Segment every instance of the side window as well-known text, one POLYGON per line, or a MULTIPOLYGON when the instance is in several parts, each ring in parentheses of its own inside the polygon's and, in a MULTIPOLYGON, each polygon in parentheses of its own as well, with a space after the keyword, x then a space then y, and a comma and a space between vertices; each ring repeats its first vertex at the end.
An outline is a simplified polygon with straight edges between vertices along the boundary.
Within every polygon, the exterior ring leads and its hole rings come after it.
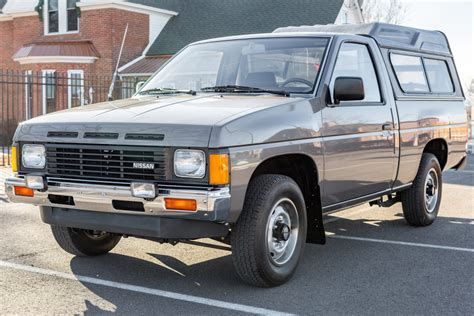
POLYGON ((390 59, 399 83, 403 91, 407 93, 429 93, 429 88, 425 76, 422 62, 421 57, 404 55, 398 54, 391 54, 390 59))
POLYGON ((330 89, 333 91, 335 81, 337 77, 359 77, 363 79, 365 97, 363 100, 354 102, 381 102, 381 98, 379 86, 375 69, 367 46, 362 44, 349 43, 345 43, 341 46, 330 84, 330 89))
POLYGON ((443 60, 438 60, 434 59, 424 58, 424 62, 427 75, 430 87, 432 93, 452 93, 454 90, 452 81, 448 69, 446 62, 443 60))

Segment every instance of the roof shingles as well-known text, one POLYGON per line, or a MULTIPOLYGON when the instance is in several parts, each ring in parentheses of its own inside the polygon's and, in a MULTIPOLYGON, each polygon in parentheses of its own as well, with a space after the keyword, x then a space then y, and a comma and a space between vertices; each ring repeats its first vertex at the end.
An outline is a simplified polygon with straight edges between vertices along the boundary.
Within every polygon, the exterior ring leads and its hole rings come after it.
POLYGON ((344 0, 216 0, 128 0, 131 2, 179 12, 178 16, 172 17, 146 55, 164 55, 173 54, 191 42, 217 37, 244 34, 270 32, 279 27, 298 25, 309 25, 334 23, 344 0))
POLYGON ((3 8, 5 5, 7 1, 8 0, 0 0, 0 13, 1 13, 3 8))

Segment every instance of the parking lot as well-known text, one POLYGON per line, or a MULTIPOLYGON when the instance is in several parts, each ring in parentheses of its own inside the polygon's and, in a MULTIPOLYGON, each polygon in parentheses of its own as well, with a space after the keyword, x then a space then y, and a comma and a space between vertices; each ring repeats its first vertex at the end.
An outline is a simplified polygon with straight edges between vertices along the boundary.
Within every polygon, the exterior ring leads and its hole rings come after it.
POLYGON ((405 224, 400 204, 387 209, 364 205, 325 216, 328 239, 326 246, 307 244, 304 256, 295 276, 288 284, 272 289, 253 288, 241 283, 233 268, 230 253, 226 245, 207 240, 197 241, 212 244, 209 248, 191 244, 165 245, 133 238, 123 239, 111 254, 91 259, 74 257, 62 251, 56 244, 47 225, 41 223, 36 207, 9 203, 0 195, 0 313, 101 314, 112 312, 123 314, 234 314, 244 313, 265 314, 288 313, 297 314, 474 314, 474 156, 471 155, 466 171, 445 171, 443 199, 438 219, 431 227, 413 228, 405 224))

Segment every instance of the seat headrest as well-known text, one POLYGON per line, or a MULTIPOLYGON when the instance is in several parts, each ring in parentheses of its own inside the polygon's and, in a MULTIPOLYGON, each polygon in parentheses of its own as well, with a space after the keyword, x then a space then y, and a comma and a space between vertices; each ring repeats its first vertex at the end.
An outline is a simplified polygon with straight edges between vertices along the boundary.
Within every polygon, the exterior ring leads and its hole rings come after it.
POLYGON ((254 73, 249 73, 246 78, 245 83, 246 86, 254 87, 267 88, 275 87, 277 86, 275 73, 271 72, 252 72, 254 73))

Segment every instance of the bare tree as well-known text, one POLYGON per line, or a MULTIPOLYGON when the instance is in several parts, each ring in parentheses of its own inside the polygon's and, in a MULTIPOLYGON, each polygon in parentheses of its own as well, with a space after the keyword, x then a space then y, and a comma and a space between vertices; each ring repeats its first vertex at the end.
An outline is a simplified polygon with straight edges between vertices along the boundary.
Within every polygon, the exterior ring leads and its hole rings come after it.
POLYGON ((365 23, 376 22, 382 22, 394 24, 400 24, 403 22, 406 11, 406 7, 401 0, 363 0, 362 11, 365 23))

